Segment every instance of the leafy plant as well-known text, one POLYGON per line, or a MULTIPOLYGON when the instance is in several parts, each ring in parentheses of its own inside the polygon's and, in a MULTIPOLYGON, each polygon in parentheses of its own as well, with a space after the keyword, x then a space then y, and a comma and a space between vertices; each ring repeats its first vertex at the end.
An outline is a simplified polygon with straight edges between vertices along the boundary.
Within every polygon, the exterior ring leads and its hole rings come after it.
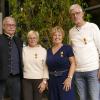
POLYGON ((9 2, 10 11, 10 15, 14 16, 17 22, 17 32, 20 37, 26 42, 26 40, 27 32, 31 30, 35 30, 39 31, 40 35, 40 42, 43 46, 47 48, 51 46, 51 42, 50 35, 49 30, 50 32, 51 27, 58 25, 62 27, 64 29, 65 33, 64 43, 68 43, 69 41, 68 36, 68 32, 69 30, 72 26, 72 22, 71 22, 69 17, 68 10, 71 4, 76 3, 82 4, 82 0, 25 0, 22 2, 17 1, 19 0, 8 0, 9 2))

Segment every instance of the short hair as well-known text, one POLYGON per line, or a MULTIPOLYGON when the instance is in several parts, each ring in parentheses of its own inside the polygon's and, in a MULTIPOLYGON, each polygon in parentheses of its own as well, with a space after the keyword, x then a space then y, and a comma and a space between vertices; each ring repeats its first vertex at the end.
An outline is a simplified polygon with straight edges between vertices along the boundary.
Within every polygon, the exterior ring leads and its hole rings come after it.
POLYGON ((77 8, 82 12, 83 12, 83 8, 78 4, 75 4, 71 5, 69 9, 69 13, 73 12, 71 11, 77 8))
POLYGON ((56 26, 52 28, 50 34, 51 32, 51 38, 55 32, 59 32, 62 33, 63 38, 65 34, 63 28, 59 26, 56 26))
POLYGON ((14 18, 10 16, 6 17, 3 19, 3 27, 7 21, 10 20, 14 21, 15 25, 16 23, 15 18, 14 18))
POLYGON ((35 34, 38 41, 39 41, 39 35, 38 31, 36 31, 32 30, 28 32, 27 37, 28 38, 33 34, 35 34))

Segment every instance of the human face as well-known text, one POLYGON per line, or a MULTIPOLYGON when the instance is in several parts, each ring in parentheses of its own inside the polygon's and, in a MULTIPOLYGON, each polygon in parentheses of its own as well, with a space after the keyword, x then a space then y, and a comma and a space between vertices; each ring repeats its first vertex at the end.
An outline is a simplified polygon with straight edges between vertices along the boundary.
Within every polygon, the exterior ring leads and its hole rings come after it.
POLYGON ((28 45, 31 47, 35 47, 37 45, 38 41, 37 37, 34 33, 30 35, 29 34, 28 41, 28 45))
POLYGON ((82 22, 83 24, 84 18, 83 20, 84 14, 84 13, 81 8, 77 7, 71 11, 70 16, 72 20, 76 25, 77 26, 79 26, 82 22))
POLYGON ((15 34, 16 28, 16 24, 14 20, 9 18, 9 19, 6 20, 3 26, 4 32, 10 35, 11 36, 13 36, 15 34))
POLYGON ((53 42, 53 44, 56 45, 57 44, 61 44, 63 39, 63 36, 61 32, 55 32, 55 34, 54 32, 52 36, 53 42))

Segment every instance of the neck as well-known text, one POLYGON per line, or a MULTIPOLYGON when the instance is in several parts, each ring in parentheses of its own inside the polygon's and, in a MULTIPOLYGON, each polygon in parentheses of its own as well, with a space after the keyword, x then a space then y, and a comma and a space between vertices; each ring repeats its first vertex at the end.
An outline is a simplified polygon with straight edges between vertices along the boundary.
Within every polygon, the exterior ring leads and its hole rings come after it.
POLYGON ((60 47, 64 44, 61 43, 57 43, 59 44, 55 44, 54 47, 60 47))
POLYGON ((86 22, 87 21, 82 20, 84 21, 80 21, 82 22, 76 24, 76 27, 80 27, 84 25, 86 22))
POLYGON ((32 45, 28 44, 28 46, 32 48, 35 47, 39 47, 41 45, 35 44, 37 45, 32 45))

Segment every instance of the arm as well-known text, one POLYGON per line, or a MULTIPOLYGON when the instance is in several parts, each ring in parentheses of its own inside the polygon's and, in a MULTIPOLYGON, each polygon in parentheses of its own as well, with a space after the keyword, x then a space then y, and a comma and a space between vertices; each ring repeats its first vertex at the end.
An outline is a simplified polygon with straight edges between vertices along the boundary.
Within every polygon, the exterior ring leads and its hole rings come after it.
POLYGON ((43 65, 43 79, 45 80, 49 79, 49 75, 48 68, 46 64, 47 51, 45 49, 44 61, 42 61, 43 65))
POLYGON ((93 29, 93 34, 94 42, 98 51, 99 57, 99 65, 98 78, 100 81, 100 30, 96 24, 92 24, 95 26, 91 29, 93 29))
POLYGON ((39 92, 42 93, 47 87, 47 79, 49 78, 48 69, 46 63, 46 58, 47 52, 45 52, 44 56, 44 60, 42 60, 43 72, 43 79, 38 87, 40 89, 39 92))
POLYGON ((73 56, 74 57, 69 57, 70 62, 71 64, 68 75, 68 78, 73 78, 73 77, 75 70, 76 66, 75 57, 73 56))
POLYGON ((70 57, 69 56, 69 60, 71 64, 68 75, 65 81, 64 82, 64 88, 67 92, 68 91, 71 89, 71 84, 72 80, 75 70, 76 67, 75 58, 74 56, 70 57))

